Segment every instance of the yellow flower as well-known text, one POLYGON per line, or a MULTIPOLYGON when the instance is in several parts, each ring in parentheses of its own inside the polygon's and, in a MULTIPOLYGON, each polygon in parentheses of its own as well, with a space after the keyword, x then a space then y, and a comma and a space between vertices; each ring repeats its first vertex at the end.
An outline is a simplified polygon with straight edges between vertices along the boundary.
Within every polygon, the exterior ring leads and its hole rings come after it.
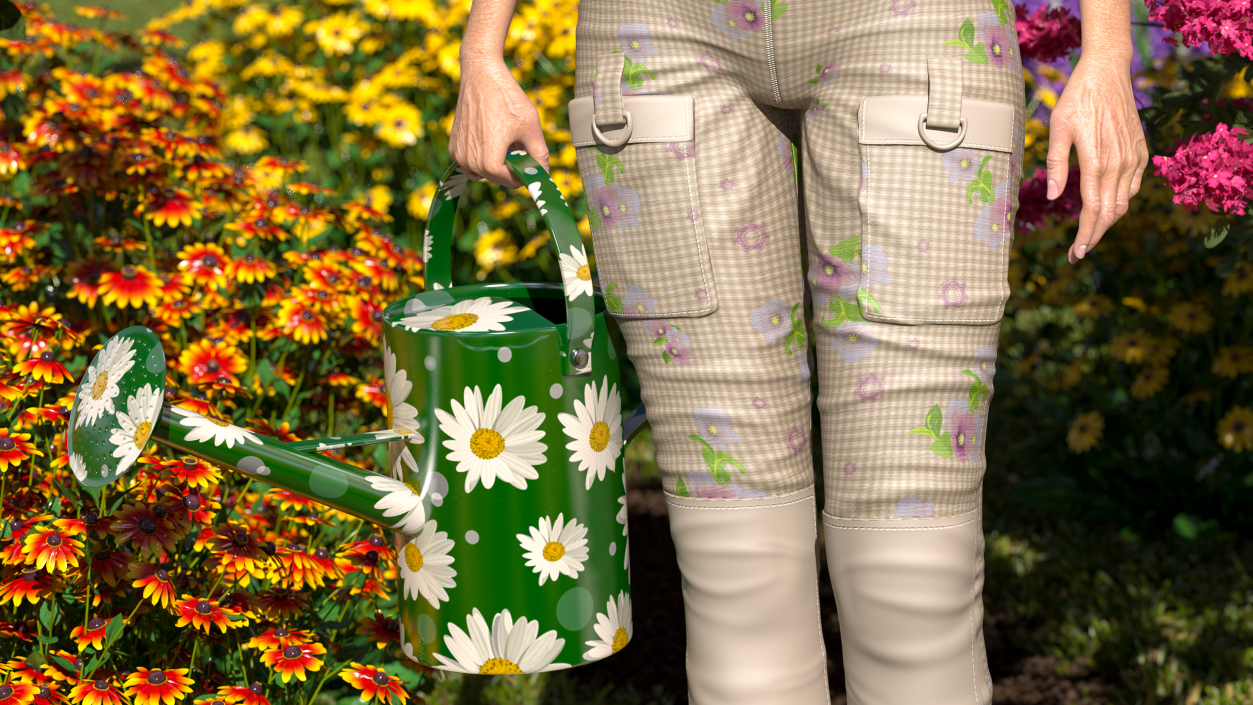
POLYGON ((511 236, 502 229, 497 228, 482 234, 475 243, 475 259, 481 269, 480 274, 484 276, 498 266, 506 266, 518 261, 518 248, 511 236))
POLYGON ((1082 356, 1074 359, 1065 367, 1058 381, 1059 388, 1064 390, 1073 388, 1079 385, 1085 370, 1084 369, 1087 358, 1082 356))
POLYGON ((1169 369, 1161 366, 1147 366, 1137 374, 1131 386, 1130 391, 1131 396, 1139 401, 1152 397, 1163 389, 1169 377, 1169 369))
POLYGON ((434 181, 429 181, 422 186, 411 191, 406 202, 406 209, 409 214, 418 219, 427 220, 431 203, 436 190, 436 185, 434 181))
POLYGON ((1153 366, 1164 366, 1174 357, 1180 346, 1180 341, 1173 337, 1162 336, 1151 338, 1145 347, 1143 363, 1153 366))
POLYGON ((297 6, 282 6, 274 9, 264 26, 265 33, 271 38, 275 39, 290 36, 299 26, 301 22, 305 19, 304 14, 297 6))
POLYGON ((583 186, 580 178, 577 172, 563 169, 554 169, 551 173, 551 177, 561 192, 564 198, 570 200, 583 193, 583 186))
POLYGON ((398 100, 389 107, 375 127, 375 134, 385 142, 394 147, 414 146, 425 133, 421 124, 422 118, 421 112, 412 104, 406 101, 398 100))
POLYGON ((1153 342, 1153 338, 1142 329, 1131 333, 1122 334, 1115 339, 1109 349, 1110 355, 1119 360, 1129 364, 1144 363, 1148 347, 1153 342))
POLYGON ((1224 279, 1222 294, 1233 297, 1253 292, 1253 264, 1246 260, 1241 260, 1235 270, 1224 279))
POLYGON ((224 61, 226 47, 222 42, 211 39, 203 39, 188 50, 188 59, 194 64, 193 73, 194 77, 207 80, 213 80, 225 72, 227 67, 224 61))
POLYGON ((227 104, 221 115, 220 121, 222 129, 227 132, 237 130, 250 124, 256 115, 249 99, 241 95, 234 95, 227 104))
POLYGON ((1084 453, 1095 447, 1103 435, 1104 427, 1104 419, 1098 411, 1089 411, 1081 414, 1072 422, 1067 435, 1067 444, 1071 451, 1078 454, 1084 453))
POLYGON ((355 10, 347 12, 342 11, 305 24, 304 29, 305 34, 313 35, 318 45, 327 56, 348 55, 353 53, 355 45, 369 30, 369 24, 363 21, 360 15, 355 10))
POLYGON ((1224 416, 1220 421, 1217 428, 1218 440, 1224 447, 1238 453, 1248 449, 1253 449, 1253 410, 1243 406, 1234 405, 1224 416))
POLYGON ((1072 310, 1077 317, 1081 319, 1095 319, 1105 315, 1114 311, 1116 307, 1110 298, 1102 294, 1097 294, 1088 297, 1074 305, 1072 310))
POLYGON ((1253 372, 1253 346, 1239 345, 1225 346, 1220 349, 1212 364, 1212 371, 1218 375, 1232 379, 1236 378, 1239 374, 1253 372))
POLYGON ((454 81, 460 81, 461 65, 459 57, 460 39, 447 44, 440 49, 438 53, 438 64, 440 71, 454 81))
POLYGON ((249 125, 226 134, 224 142, 226 147, 230 150, 240 154, 255 154, 267 148, 268 144, 265 132, 254 125, 249 125))
POLYGON ((1172 306, 1167 315, 1169 322, 1180 331, 1189 334, 1206 332, 1213 326, 1214 318, 1210 313, 1200 306, 1191 302, 1182 302, 1172 306))

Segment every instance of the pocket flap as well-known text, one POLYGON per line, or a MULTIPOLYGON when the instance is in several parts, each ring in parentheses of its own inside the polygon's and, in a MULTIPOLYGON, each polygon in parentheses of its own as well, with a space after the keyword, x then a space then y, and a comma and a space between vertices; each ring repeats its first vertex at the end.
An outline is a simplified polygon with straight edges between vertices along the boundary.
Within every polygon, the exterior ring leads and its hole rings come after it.
MULTIPOLYGON (((691 141, 694 136, 694 114, 692 97, 688 95, 623 95, 623 110, 630 113, 632 130, 627 143, 691 141)), ((591 130, 595 111, 593 100, 590 96, 571 100, 569 104, 569 121, 574 147, 594 146, 599 144, 591 130)), ((616 125, 609 129, 601 128, 602 135, 610 139, 618 138, 625 129, 625 125, 616 125)))
MULTIPOLYGON (((927 111, 928 97, 924 95, 890 95, 872 97, 864 99, 859 112, 859 140, 861 144, 882 144, 925 145, 918 132, 919 116, 927 111)), ((1015 118, 1013 105, 1003 103, 963 98, 961 105, 961 117, 967 121, 966 135, 960 146, 1012 153, 1012 130, 1015 118)), ((947 143, 954 139, 955 133, 945 130, 933 130, 927 127, 927 135, 934 143, 947 143)))

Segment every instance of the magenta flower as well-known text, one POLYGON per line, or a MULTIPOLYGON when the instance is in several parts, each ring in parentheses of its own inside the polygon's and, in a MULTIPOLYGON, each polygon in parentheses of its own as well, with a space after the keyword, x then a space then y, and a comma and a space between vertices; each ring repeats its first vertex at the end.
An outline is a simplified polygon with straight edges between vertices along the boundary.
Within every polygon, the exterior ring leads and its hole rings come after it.
POLYGON ((734 42, 752 32, 759 32, 765 25, 765 16, 759 3, 748 0, 730 0, 724 4, 717 5, 711 14, 710 18, 714 26, 725 34, 734 42))
POLYGON ((982 421, 980 417, 968 411, 968 402, 964 400, 955 400, 949 402, 944 415, 948 430, 950 444, 954 459, 964 463, 969 461, 972 455, 978 458, 979 445, 982 428, 982 421))
POLYGON ((665 352, 669 355, 670 360, 682 366, 688 364, 692 357, 690 336, 680 331, 673 330, 665 345, 665 352))
POLYGON ((855 391, 861 403, 877 401, 880 394, 884 391, 883 378, 873 373, 865 377, 861 378, 855 391))
POLYGON ((682 142, 674 142, 668 143, 666 150, 670 154, 674 155, 677 160, 681 161, 689 158, 693 158, 696 154, 696 140, 694 137, 690 146, 682 142))
MULTIPOLYGON (((697 56, 697 63, 706 69, 709 73, 722 73, 724 69, 721 64, 720 58, 712 53, 702 51, 697 56)), ((724 113, 729 111, 724 109, 724 113)))
POLYGON ((589 207, 595 209, 600 219, 602 226, 608 229, 618 227, 639 227, 638 215, 640 210, 641 201, 638 193, 632 189, 616 185, 594 185, 589 192, 589 207))
POLYGON ((1047 200, 1047 171, 1042 167, 1037 168, 1034 174, 1022 180, 1019 193, 1019 206, 1016 216, 1017 225, 1034 227, 1043 224, 1049 216, 1055 216, 1062 221, 1073 219, 1078 216, 1082 206, 1082 202, 1079 190, 1079 166, 1070 167, 1066 188, 1058 198, 1052 201, 1047 200))
MULTIPOLYGON (((830 61, 822 66, 818 74, 818 79, 819 85, 825 85, 839 77, 839 64, 835 61, 830 61)), ((917 0, 910 0, 912 2, 917 0)))
POLYGON ((1007 27, 1001 25, 995 12, 986 12, 978 14, 977 40, 984 44, 989 65, 1007 68, 1015 68, 1012 60, 1014 56, 1014 39, 1007 27))
POLYGON ((901 17, 907 16, 912 9, 917 5, 917 0, 892 0, 890 7, 890 10, 894 16, 901 17))
POLYGON ((735 185, 734 180, 730 178, 726 178, 720 181, 720 186, 724 191, 728 191, 733 189, 735 185))
POLYGON ((1253 196, 1253 146, 1241 139, 1249 133, 1241 126, 1230 127, 1220 122, 1212 133, 1196 135, 1179 147, 1173 156, 1154 156, 1153 161, 1159 175, 1163 176, 1175 193, 1173 202, 1194 211, 1203 203, 1212 211, 1245 215, 1246 200, 1253 196))
POLYGON ((819 303, 827 301, 835 294, 845 298, 852 296, 856 289, 859 273, 856 266, 824 251, 816 258, 812 259, 809 274, 807 278, 815 295, 815 301, 819 303))
MULTIPOLYGON (((1253 16, 1249 0, 1149 0, 1149 20, 1162 22, 1168 30, 1178 33, 1184 45, 1195 47, 1206 41, 1211 51, 1220 54, 1237 53, 1248 59, 1253 59, 1253 16)), ((1180 41, 1173 36, 1164 40, 1176 44, 1180 41)))
POLYGON ((1080 21, 1065 7, 1051 8, 1048 3, 1043 3, 1029 16, 1025 5, 1016 5, 1016 31, 1022 56, 1042 62, 1050 62, 1067 55, 1074 49, 1080 46, 1080 21))
POLYGON ((754 397, 751 401, 752 406, 757 409, 762 409, 767 406, 767 402, 760 397, 754 397))
POLYGON ((844 475, 847 476, 853 475, 857 470, 856 463, 852 461, 848 461, 843 465, 842 470, 844 475))
POLYGON ((751 220, 744 226, 737 228, 736 233, 735 242, 741 246, 745 252, 761 250, 770 236, 765 230, 764 224, 755 223, 751 220))
POLYGON ((949 281, 942 284, 939 298, 944 304, 944 308, 955 307, 959 307, 967 301, 969 297, 965 290, 965 283, 958 282, 955 277, 949 281))
POLYGON ((704 300, 708 298, 708 294, 707 289, 702 287, 694 290, 694 297, 699 300, 704 300))
POLYGON ((640 322, 641 327, 654 339, 666 337, 670 334, 672 326, 667 321, 660 319, 652 319, 640 322))
POLYGON ((805 431, 797 426, 793 426, 787 435, 786 440, 787 444, 794 454, 798 454, 805 450, 807 443, 807 437, 805 431))

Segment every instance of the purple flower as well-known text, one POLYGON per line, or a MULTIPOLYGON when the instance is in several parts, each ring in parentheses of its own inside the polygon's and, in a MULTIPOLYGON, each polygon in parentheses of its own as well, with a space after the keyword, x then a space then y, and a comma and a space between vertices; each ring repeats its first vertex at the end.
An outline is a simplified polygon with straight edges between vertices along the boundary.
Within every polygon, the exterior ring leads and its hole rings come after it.
POLYGON ((862 276, 861 286, 868 287, 872 284, 887 284, 892 282, 891 277, 885 272, 889 262, 886 254, 881 248, 875 245, 863 245, 860 257, 860 263, 855 257, 854 261, 859 268, 862 276))
POLYGON ((839 26, 833 26, 828 28, 826 32, 826 36, 830 38, 836 36, 839 30, 839 26))
POLYGON ((593 102, 594 106, 599 106, 601 99, 601 95, 600 86, 598 81, 593 81, 592 86, 592 92, 593 102))
POLYGON ((978 375, 982 382, 990 387, 995 370, 995 365, 997 354, 996 346, 980 346, 977 350, 972 370, 978 375))
POLYGON ((688 364, 692 357, 690 336, 680 331, 672 329, 672 333, 668 338, 664 347, 665 351, 673 361, 682 366, 688 364))
POLYGON ((720 186, 724 191, 728 191, 734 188, 735 184, 734 180, 730 178, 725 178, 720 182, 720 186))
POLYGON ((699 214, 696 209, 692 209, 687 212, 687 217, 690 222, 696 222, 699 218, 699 214))
POLYGON ((681 161, 689 158, 693 158, 696 154, 696 140, 694 137, 690 145, 682 142, 674 142, 668 143, 666 150, 669 153, 674 155, 677 160, 681 161))
POLYGON ((943 154, 941 158, 942 163, 949 175, 949 183, 960 182, 969 182, 977 175, 980 163, 980 157, 975 150, 967 148, 958 148, 943 154))
POLYGON ((930 248, 930 244, 928 240, 924 239, 919 239, 916 243, 916 248, 918 252, 923 253, 928 252, 930 248))
POLYGON ((825 85, 839 77, 839 64, 835 61, 830 61, 822 66, 818 73, 819 85, 825 85))
POLYGON ((909 350, 916 350, 921 347, 921 343, 919 339, 915 338, 909 341, 908 346, 909 350))
POLYGON ((818 119, 826 106, 825 102, 820 104, 816 98, 814 102, 805 112, 805 116, 807 120, 814 121, 818 119))
POLYGON ((729 105, 724 105, 720 107, 720 112, 725 115, 726 114, 730 114, 733 110, 733 106, 729 105))
POLYGON ((727 444, 742 441, 741 437, 731 429, 731 421, 726 413, 718 407, 694 408, 694 416, 700 436, 711 446, 717 450, 727 451, 727 444))
POLYGON ((879 69, 880 73, 889 73, 891 70, 891 63, 884 63, 879 65, 879 69))
POLYGON ((678 26, 677 20, 673 18, 667 18, 667 23, 669 27, 674 28, 678 26))
POLYGON ((1008 68, 1014 68, 1012 60, 1014 55, 1015 40, 1007 28, 1001 25, 995 12, 986 12, 978 14, 977 31, 978 42, 982 42, 990 65, 1008 68))
POLYGON ((659 338, 666 337, 670 334, 672 327, 668 322, 662 319, 650 319, 640 322, 641 327, 654 339, 659 338))
POLYGON ((893 516, 898 519, 921 518, 929 518, 933 516, 934 506, 934 501, 922 502, 917 497, 905 497, 899 501, 895 507, 893 516))
POLYGON ((890 6, 890 10, 894 16, 901 17, 907 16, 912 9, 917 5, 917 0, 893 0, 890 6))
POLYGON ((854 474, 857 470, 856 462, 851 461, 847 461, 843 466, 842 471, 845 476, 850 476, 854 474))
POLYGON ((969 297, 965 290, 965 283, 958 282, 955 277, 949 281, 942 284, 940 293, 938 298, 943 302, 945 308, 954 307, 959 307, 967 301, 969 297))
POLYGON ((658 304, 658 300, 647 296, 646 292, 639 285, 631 284, 622 298, 624 316, 646 317, 652 314, 658 304))
POLYGON ((1012 233, 1012 204, 1008 194, 1009 180, 1000 183, 994 189, 994 197, 992 203, 985 205, 981 214, 974 222, 974 232, 978 238, 988 244, 991 251, 996 251, 998 246, 1012 233))
POLYGON ((790 311, 791 307, 786 303, 776 298, 771 298, 762 306, 754 310, 750 315, 750 322, 755 329, 762 333, 767 343, 771 343, 792 330, 790 311))
POLYGON ((604 228, 622 227, 639 227, 638 215, 641 203, 639 194, 630 188, 614 185, 604 185, 598 173, 592 177, 592 188, 589 192, 589 207, 594 208, 604 228))
MULTIPOLYGON (((697 56, 697 63, 706 69, 710 73, 722 73, 724 70, 719 57, 709 52, 700 52, 697 56)), ((724 108, 724 112, 728 112, 724 108)))
POLYGON ((657 55, 658 51, 654 45, 653 40, 649 31, 643 23, 631 23, 620 26, 618 34, 622 50, 632 61, 638 62, 645 57, 657 55))
POLYGON ((793 426, 786 436, 786 440, 787 444, 794 454, 798 454, 805 450, 807 443, 807 437, 805 431, 797 426, 793 426))
POLYGON ((694 297, 699 300, 704 300, 708 298, 708 294, 707 289, 702 287, 694 290, 694 297))
POLYGON ((761 409, 766 408, 767 404, 765 400, 760 397, 754 397, 751 401, 752 406, 757 409, 761 409))
POLYGON ((765 19, 760 4, 751 0, 730 0, 724 4, 717 5, 711 14, 710 18, 715 27, 726 34, 734 42, 751 32, 758 32, 764 27, 765 19))
POLYGON ((763 249, 764 245, 771 235, 764 230, 764 224, 757 224, 750 220, 746 225, 737 229, 736 234, 735 242, 741 246, 745 252, 749 252, 763 249))
POLYGON ((978 416, 969 412, 968 402, 964 400, 950 401, 945 412, 945 419, 948 429, 953 457, 963 463, 968 462, 971 454, 978 452, 982 422, 978 416))
POLYGON ((861 403, 876 401, 880 395, 884 391, 883 382, 883 378, 873 373, 868 376, 861 378, 855 391, 861 403))
POLYGON ((844 362, 855 363, 859 361, 878 345, 877 337, 872 333, 868 325, 861 323, 850 323, 846 322, 835 328, 831 344, 831 348, 838 351, 840 357, 844 362))
POLYGON ((829 299, 831 295, 839 293, 851 283, 855 284, 858 279, 856 267, 852 264, 844 261, 837 257, 828 253, 822 253, 812 262, 808 278, 812 288, 829 299))
POLYGON ((707 472, 695 472, 685 474, 685 484, 691 497, 718 499, 754 498, 769 496, 766 492, 733 484, 721 485, 707 472))
POLYGON ((786 136, 781 136, 778 141, 777 146, 777 150, 782 160, 783 166, 786 171, 791 172, 795 170, 795 164, 794 164, 790 139, 786 136))

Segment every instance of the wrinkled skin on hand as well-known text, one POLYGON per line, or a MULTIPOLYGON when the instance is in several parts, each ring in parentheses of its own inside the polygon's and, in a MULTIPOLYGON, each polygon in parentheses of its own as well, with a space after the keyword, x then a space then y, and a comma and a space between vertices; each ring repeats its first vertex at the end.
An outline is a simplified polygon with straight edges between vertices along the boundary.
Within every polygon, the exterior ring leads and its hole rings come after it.
POLYGON ((1078 63, 1050 117, 1050 142, 1047 160, 1049 200, 1055 199, 1066 187, 1069 154, 1072 144, 1076 149, 1080 174, 1080 193, 1083 205, 1079 218, 1079 229, 1068 255, 1072 264, 1083 258, 1099 241, 1105 232, 1128 210, 1130 198, 1138 192, 1148 160, 1146 141, 1134 101, 1128 64, 1120 59, 1084 57, 1078 63))
POLYGON ((498 54, 494 59, 472 60, 463 57, 462 79, 449 144, 450 155, 471 179, 485 179, 499 185, 514 188, 521 186, 520 182, 505 165, 505 158, 510 150, 523 149, 547 170, 549 155, 536 108, 518 84, 498 54))

